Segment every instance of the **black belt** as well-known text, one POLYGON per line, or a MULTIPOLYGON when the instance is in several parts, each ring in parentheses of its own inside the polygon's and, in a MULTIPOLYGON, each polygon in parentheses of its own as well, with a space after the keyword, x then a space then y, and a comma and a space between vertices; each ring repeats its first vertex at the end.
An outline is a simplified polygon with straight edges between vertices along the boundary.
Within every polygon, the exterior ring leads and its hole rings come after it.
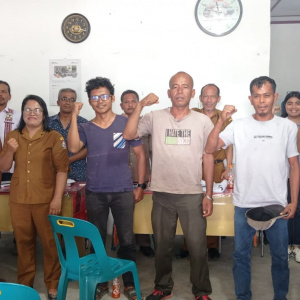
POLYGON ((223 162, 223 160, 216 160, 215 159, 214 164, 218 164, 223 162))

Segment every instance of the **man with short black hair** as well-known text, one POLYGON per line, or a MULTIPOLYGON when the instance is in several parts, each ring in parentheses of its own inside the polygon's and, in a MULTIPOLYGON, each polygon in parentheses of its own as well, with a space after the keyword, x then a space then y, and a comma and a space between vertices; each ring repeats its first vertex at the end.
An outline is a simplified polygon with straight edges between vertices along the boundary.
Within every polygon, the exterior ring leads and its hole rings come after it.
MULTIPOLYGON (((68 143, 70 151, 77 153, 83 146, 87 146, 87 171, 86 194, 86 204, 88 220, 98 228, 105 245, 107 233, 107 224, 109 209, 111 210, 117 230, 120 244, 118 255, 121 258, 136 261, 136 248, 133 231, 133 219, 134 203, 143 199, 143 191, 142 187, 138 187, 133 191, 130 168, 128 166, 128 158, 130 145, 134 150, 138 161, 137 165, 139 182, 144 182, 146 168, 145 159, 145 154, 141 140, 127 140, 123 138, 123 131, 127 122, 128 118, 115 114, 112 110, 112 105, 115 100, 114 91, 114 87, 108 78, 97 77, 86 82, 86 91, 88 95, 89 103, 95 112, 95 118, 86 123, 77 125, 77 117, 83 104, 75 102, 72 114, 71 124, 68 135, 68 143)), ((130 300, 136 300, 137 296, 131 271, 122 275, 124 286, 124 295, 130 300)), ((96 293, 96 299, 101 299, 104 295, 108 293, 108 282, 97 284, 96 293)))
MULTIPOLYGON (((151 171, 152 145, 151 144, 151 136, 149 135, 141 138, 144 147, 146 158, 146 167, 147 167, 146 171, 145 180, 142 182, 138 182, 137 165, 137 161, 136 157, 132 148, 130 148, 129 161, 129 165, 131 169, 132 178, 134 185, 141 184, 145 189, 150 181, 151 171)), ((139 96, 137 92, 133 90, 127 90, 122 93, 121 97, 121 101, 120 105, 126 117, 130 117, 136 106, 139 101, 139 96)), ((136 234, 136 244, 140 246, 140 251, 146 256, 150 257, 154 256, 154 252, 151 246, 151 242, 149 234, 136 234)))
POLYGON ((235 186, 233 196, 233 203, 235 207, 234 223, 235 227, 235 247, 233 255, 234 261, 233 273, 237 300, 252 300, 251 283, 251 251, 253 238, 257 231, 247 223, 245 213, 252 208, 277 204, 284 207, 282 215, 288 212, 288 216, 277 220, 270 228, 265 231, 270 247, 272 258, 272 264, 271 269, 274 293, 274 299, 286 300, 289 286, 288 247, 288 220, 294 216, 297 206, 299 187, 299 167, 297 145, 297 125, 288 119, 281 118, 273 114, 273 106, 278 97, 275 81, 267 76, 262 76, 252 80, 250 84, 250 94, 249 99, 255 111, 254 115, 244 118, 235 120, 221 132, 223 125, 236 111, 235 105, 225 105, 220 117, 208 138, 205 150, 208 153, 213 153, 218 149, 234 144, 236 156, 236 169, 235 186), (290 179, 291 203, 287 204, 287 181, 288 175, 290 179))

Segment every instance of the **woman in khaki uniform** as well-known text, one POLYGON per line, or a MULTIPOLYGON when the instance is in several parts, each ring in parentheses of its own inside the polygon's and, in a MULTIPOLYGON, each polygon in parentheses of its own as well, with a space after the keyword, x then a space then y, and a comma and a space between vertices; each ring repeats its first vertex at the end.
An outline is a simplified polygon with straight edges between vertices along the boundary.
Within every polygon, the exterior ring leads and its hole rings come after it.
POLYGON ((22 115, 17 129, 8 133, 5 139, 3 150, 0 155, 0 170, 5 171, 10 169, 14 160, 15 168, 11 181, 9 202, 12 223, 18 251, 18 268, 17 273, 18 283, 33 287, 36 268, 36 237, 38 232, 42 243, 44 263, 44 279, 48 292, 48 299, 56 299, 58 283, 60 275, 60 267, 54 238, 50 223, 47 218, 48 214, 60 214, 62 197, 66 183, 68 167, 68 155, 64 140, 59 133, 50 129, 47 124, 48 114, 46 103, 39 96, 29 95, 22 101, 22 115))

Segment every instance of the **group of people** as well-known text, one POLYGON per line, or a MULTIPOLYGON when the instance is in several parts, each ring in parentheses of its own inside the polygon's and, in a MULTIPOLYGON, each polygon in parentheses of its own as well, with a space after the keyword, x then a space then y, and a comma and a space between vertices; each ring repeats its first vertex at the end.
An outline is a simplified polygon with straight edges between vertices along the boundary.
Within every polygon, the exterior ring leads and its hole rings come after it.
MULTIPOLYGON (((113 113, 112 106, 115 98, 113 85, 108 78, 96 77, 85 83, 89 104, 95 112, 95 117, 89 121, 79 116, 83 103, 76 101, 76 92, 70 89, 60 90, 58 98, 59 114, 49 118, 45 102, 39 96, 29 95, 23 100, 20 122, 14 121, 3 140, 3 149, 0 155, 0 170, 9 171, 15 161, 15 169, 11 179, 10 210, 18 251, 18 282, 32 287, 35 271, 35 241, 36 231, 41 237, 44 256, 45 281, 49 299, 55 299, 60 270, 53 236, 47 214, 60 214, 62 196, 68 173, 73 179, 86 181, 86 204, 88 221, 96 225, 105 244, 106 239, 108 213, 111 208, 120 244, 118 257, 136 261, 136 241, 133 231, 133 213, 135 204, 143 199, 143 192, 151 178, 153 206, 151 218, 155 240, 155 285, 153 291, 145 300, 158 300, 171 298, 174 282, 172 278, 172 251, 178 217, 181 224, 190 257, 190 278, 192 285, 192 292, 196 300, 209 300, 212 292, 208 266, 208 256, 218 256, 218 238, 206 236, 206 220, 213 212, 213 182, 219 182, 226 178, 233 158, 233 144, 235 148, 235 166, 236 174, 233 201, 235 208, 235 240, 233 273, 237 300, 248 300, 252 298, 250 265, 252 241, 256 231, 247 222, 245 214, 251 208, 277 204, 283 205, 282 214, 289 213, 286 217, 279 219, 266 232, 272 254, 272 276, 274 291, 274 300, 285 300, 288 292, 289 282, 288 254, 300 260, 299 165, 300 135, 296 126, 300 124, 300 92, 290 92, 283 103, 283 118, 274 115, 273 109, 278 97, 275 80, 265 76, 259 77, 251 81, 249 99, 255 111, 252 116, 231 121, 237 107, 227 104, 222 111, 215 109, 221 98, 219 89, 214 83, 203 86, 199 97, 204 109, 190 109, 190 101, 195 95, 193 78, 185 72, 178 72, 172 76, 169 82, 168 96, 171 101, 171 107, 150 112, 141 117, 143 108, 160 102, 158 96, 150 94, 140 101, 137 93, 130 89, 121 95, 121 107, 124 112, 123 116, 113 113), (204 178, 207 188, 204 194, 201 182, 204 178)), ((124 273, 123 278, 125 296, 131 300, 138 299, 131 273, 124 273)), ((100 299, 109 292, 108 282, 96 284, 95 299, 100 299)), ((137 237, 138 243, 149 255, 153 254, 148 235, 137 237)), ((3 99, 10 99, 9 85, 0 80, 0 110, 3 99)), ((6 108, 6 123, 14 112, 6 108)))

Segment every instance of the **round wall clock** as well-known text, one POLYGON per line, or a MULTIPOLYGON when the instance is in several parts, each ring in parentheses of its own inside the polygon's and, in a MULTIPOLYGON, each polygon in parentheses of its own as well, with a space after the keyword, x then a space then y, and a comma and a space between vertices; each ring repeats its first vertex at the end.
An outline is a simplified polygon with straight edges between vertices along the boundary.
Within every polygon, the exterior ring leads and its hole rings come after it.
POLYGON ((223 36, 228 34, 232 32, 239 25, 242 15, 242 5, 240 0, 198 0, 195 9, 195 15, 196 21, 201 30, 210 35, 215 36, 223 36))
POLYGON ((80 14, 76 13, 74 13, 69 15, 63 20, 62 25, 62 32, 65 38, 69 41, 74 43, 78 43, 82 42, 87 39, 90 33, 91 28, 88 19, 84 16, 80 14))

